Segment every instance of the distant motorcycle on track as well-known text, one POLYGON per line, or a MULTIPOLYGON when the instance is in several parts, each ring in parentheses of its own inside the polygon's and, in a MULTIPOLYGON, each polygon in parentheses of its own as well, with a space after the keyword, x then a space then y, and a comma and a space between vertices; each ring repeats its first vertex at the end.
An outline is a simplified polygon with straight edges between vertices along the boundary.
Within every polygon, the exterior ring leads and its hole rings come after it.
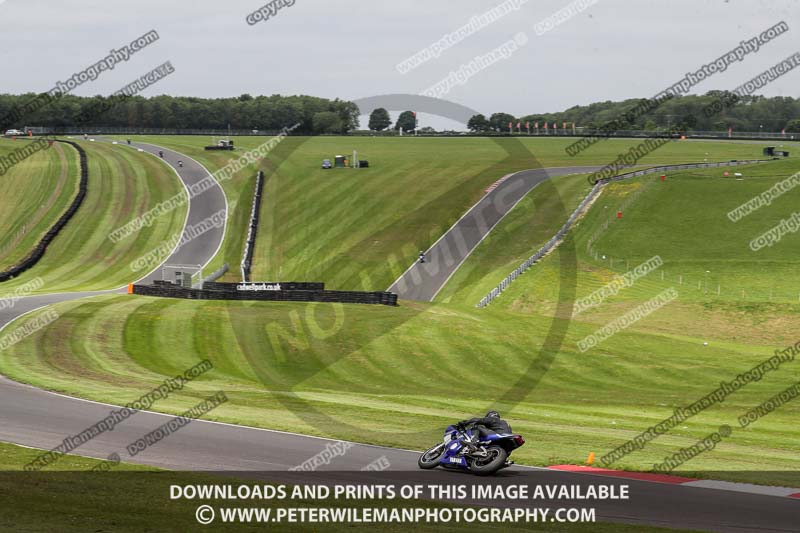
POLYGON ((514 450, 524 445, 525 441, 522 436, 515 434, 492 434, 481 438, 475 427, 462 424, 448 426, 445 432, 443 441, 425 452, 418 458, 418 466, 423 469, 432 469, 438 466, 448 469, 468 471, 480 476, 490 475, 513 464, 508 458, 514 450))

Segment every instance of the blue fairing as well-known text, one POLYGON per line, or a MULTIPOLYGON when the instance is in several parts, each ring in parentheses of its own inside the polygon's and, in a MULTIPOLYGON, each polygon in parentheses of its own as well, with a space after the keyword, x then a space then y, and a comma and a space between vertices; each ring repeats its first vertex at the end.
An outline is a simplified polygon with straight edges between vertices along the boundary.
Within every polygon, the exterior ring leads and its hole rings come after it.
MULTIPOLYGON (((458 429, 454 426, 450 425, 446 429, 444 433, 445 450, 439 459, 439 464, 444 467, 451 468, 458 468, 469 470, 469 466, 465 457, 458 453, 465 447, 459 435, 458 429)), ((496 443, 506 448, 509 452, 518 446, 514 439, 517 436, 513 434, 492 434, 487 436, 478 443, 486 445, 496 443), (505 442, 500 444, 500 440, 505 442)), ((470 437, 476 432, 472 429, 467 429, 464 433, 470 437)))
MULTIPOLYGON (((444 433, 446 442, 445 447, 445 451, 441 456, 439 462, 443 467, 469 469, 466 459, 462 456, 458 456, 459 451, 463 448, 463 443, 457 437, 457 429, 453 426, 448 426, 444 433)), ((472 434, 472 430, 466 430, 468 435, 472 434)))
POLYGON ((470 471, 478 475, 490 475, 513 464, 507 457, 516 449, 526 443, 520 435, 514 434, 500 434, 492 433, 481 440, 477 440, 481 426, 477 429, 466 425, 449 425, 444 431, 443 440, 420 455, 418 461, 419 467, 426 470, 440 467, 470 471))

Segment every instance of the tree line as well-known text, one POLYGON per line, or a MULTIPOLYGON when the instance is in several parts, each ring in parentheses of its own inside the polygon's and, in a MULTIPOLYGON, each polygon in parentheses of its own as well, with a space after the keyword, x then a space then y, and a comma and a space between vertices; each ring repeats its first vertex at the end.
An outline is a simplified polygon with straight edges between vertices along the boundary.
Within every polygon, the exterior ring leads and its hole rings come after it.
POLYGON ((577 128, 592 130, 599 129, 612 122, 619 125, 619 129, 641 130, 724 131, 730 128, 735 131, 762 132, 800 132, 800 99, 788 97, 743 96, 735 104, 727 107, 720 113, 709 116, 703 111, 718 101, 730 101, 732 93, 725 91, 711 91, 703 95, 677 96, 670 98, 647 113, 626 113, 642 105, 644 99, 632 99, 616 102, 611 101, 599 102, 584 106, 574 106, 562 112, 524 115, 520 117, 507 113, 494 113, 488 118, 481 114, 473 115, 467 126, 472 132, 508 132, 510 122, 516 130, 518 122, 524 131, 528 122, 532 130, 537 122, 541 130, 546 122, 551 129, 555 123, 560 131, 567 122, 567 129, 571 131, 573 122, 577 128))
POLYGON ((97 96, 87 97, 68 95, 52 98, 43 106, 29 106, 30 102, 43 96, 32 93, 18 95, 0 94, 0 127, 4 130, 12 128, 21 129, 26 126, 73 127, 114 127, 168 129, 224 129, 274 131, 300 123, 295 133, 310 134, 329 134, 346 133, 359 127, 359 109, 354 103, 337 99, 333 100, 303 95, 291 96, 274 95, 253 97, 247 93, 237 97, 216 99, 165 95, 150 97, 135 96, 127 98, 97 96), (33 109, 20 117, 14 110, 33 109), (96 109, 105 110, 99 114, 90 112, 96 109))
MULTIPOLYGON (((150 97, 135 96, 123 99, 99 96, 85 97, 66 95, 49 99, 45 106, 31 106, 30 102, 42 96, 32 93, 18 95, 0 94, 0 126, 3 130, 28 126, 71 127, 112 127, 162 129, 224 129, 274 131, 300 123, 295 132, 302 134, 345 134, 359 128, 359 109, 354 103, 338 99, 329 99, 303 95, 242 96, 216 99, 165 95, 150 97), (13 111, 26 110, 22 115, 13 111)), ((580 129, 598 129, 613 121, 622 129, 653 130, 681 129, 688 131, 723 131, 731 128, 736 131, 800 132, 800 99, 785 97, 744 96, 717 115, 707 116, 702 111, 714 102, 731 94, 725 91, 711 91, 703 95, 677 96, 669 99, 645 114, 632 113, 629 121, 625 114, 641 104, 644 99, 630 99, 618 102, 608 101, 573 107, 561 112, 523 115, 519 117, 501 112, 491 114, 488 118, 480 113, 472 117, 467 126, 472 132, 507 132, 509 123, 522 128, 557 124, 560 131, 566 121, 569 130, 573 123, 580 129)), ((373 131, 395 130, 412 131, 419 126, 415 111, 402 111, 393 127, 389 112, 379 107, 370 114, 368 128, 373 131)), ((418 131, 433 131, 428 126, 418 131)))
MULTIPOLYGON (((519 116, 502 112, 493 113, 488 118, 482 114, 473 115, 466 126, 474 133, 508 132, 510 123, 516 132, 518 123, 524 132, 529 124, 531 131, 537 123, 541 132, 546 124, 550 130, 556 125, 558 130, 562 130, 566 122, 568 132, 572 130, 573 124, 582 130, 598 130, 612 122, 621 129, 637 130, 722 131, 729 130, 755 132, 800 132, 800 99, 785 97, 743 96, 719 113, 708 116, 704 111, 716 101, 730 101, 731 93, 724 91, 711 91, 703 95, 675 96, 654 107, 651 111, 644 113, 627 113, 640 106, 647 99, 632 99, 616 102, 611 101, 599 102, 584 106, 575 106, 561 112, 534 114, 519 116)), ((370 114, 369 128, 374 131, 383 131, 391 126, 390 113, 379 107, 370 114)), ((416 116, 410 111, 405 111, 398 118, 393 130, 412 131, 416 126, 416 116)))

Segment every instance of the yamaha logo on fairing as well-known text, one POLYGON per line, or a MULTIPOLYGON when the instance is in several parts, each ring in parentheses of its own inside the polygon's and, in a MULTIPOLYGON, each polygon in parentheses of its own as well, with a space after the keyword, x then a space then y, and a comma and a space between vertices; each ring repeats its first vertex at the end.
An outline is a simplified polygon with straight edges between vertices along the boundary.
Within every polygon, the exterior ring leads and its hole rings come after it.
POLYGON ((452 457, 449 459, 451 463, 455 463, 459 464, 461 463, 461 459, 460 458, 452 457))

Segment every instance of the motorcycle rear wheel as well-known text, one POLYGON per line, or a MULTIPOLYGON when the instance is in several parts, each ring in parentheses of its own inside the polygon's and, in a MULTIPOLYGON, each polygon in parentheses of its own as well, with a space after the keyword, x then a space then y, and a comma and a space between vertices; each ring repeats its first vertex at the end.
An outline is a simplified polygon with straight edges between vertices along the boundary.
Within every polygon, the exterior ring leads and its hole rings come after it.
POLYGON ((421 454, 418 460, 418 466, 422 469, 432 469, 438 466, 440 457, 444 453, 445 447, 444 443, 440 443, 421 454))
POLYGON ((487 457, 483 458, 470 458, 468 461, 470 471, 479 476, 484 476, 494 474, 504 466, 508 457, 506 450, 498 446, 490 446, 486 448, 487 453, 487 457))

